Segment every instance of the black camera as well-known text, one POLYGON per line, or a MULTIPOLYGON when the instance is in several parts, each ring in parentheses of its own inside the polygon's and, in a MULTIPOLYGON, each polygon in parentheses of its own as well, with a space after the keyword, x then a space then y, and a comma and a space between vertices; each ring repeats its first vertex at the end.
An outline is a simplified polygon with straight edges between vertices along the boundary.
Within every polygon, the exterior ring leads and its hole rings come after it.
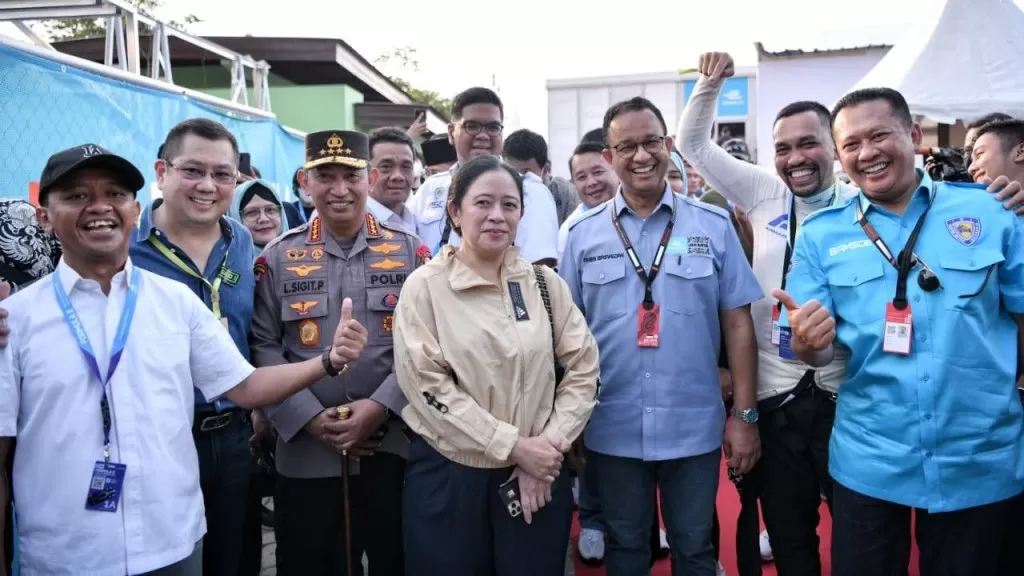
POLYGON ((925 158, 925 168, 932 179, 937 181, 956 182, 973 182, 968 172, 969 162, 964 148, 936 147, 919 149, 919 151, 925 158))

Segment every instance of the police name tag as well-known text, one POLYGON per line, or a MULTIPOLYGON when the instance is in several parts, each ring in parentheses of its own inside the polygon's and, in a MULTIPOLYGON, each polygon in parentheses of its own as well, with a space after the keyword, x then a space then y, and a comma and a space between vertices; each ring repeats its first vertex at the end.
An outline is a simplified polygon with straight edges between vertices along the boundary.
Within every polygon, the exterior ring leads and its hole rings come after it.
POLYGON ((91 480, 87 497, 86 510, 109 512, 116 512, 122 491, 126 469, 126 465, 117 463, 98 461, 95 465, 91 480))
POLYGON ((909 304, 902 310, 897 309, 891 301, 886 306, 885 325, 883 339, 883 352, 909 356, 911 350, 912 326, 912 319, 911 308, 909 304))

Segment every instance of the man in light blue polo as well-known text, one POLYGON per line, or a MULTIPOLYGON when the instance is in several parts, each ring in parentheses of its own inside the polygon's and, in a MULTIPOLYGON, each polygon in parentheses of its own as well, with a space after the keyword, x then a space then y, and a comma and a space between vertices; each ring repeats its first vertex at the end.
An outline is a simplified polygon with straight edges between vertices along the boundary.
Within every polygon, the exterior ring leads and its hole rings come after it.
POLYGON ((608 576, 631 576, 649 572, 650 538, 655 490, 660 487, 662 509, 676 570, 698 576, 714 576, 717 565, 710 537, 719 474, 720 448, 724 446, 731 467, 739 474, 749 471, 759 456, 755 383, 757 356, 749 305, 763 296, 725 211, 673 193, 665 181, 672 146, 661 112, 647 99, 636 98, 613 105, 606 113, 603 126, 607 139, 604 155, 622 182, 616 196, 585 213, 571 226, 559 269, 596 338, 602 353, 600 400, 585 433, 588 473, 595 473, 608 539, 606 566, 608 576), (727 424, 717 375, 720 335, 724 329, 733 375, 735 408, 727 424))
POLYGON ((834 347, 848 347, 847 378, 841 385, 830 449, 830 472, 836 482, 833 515, 832 567, 834 576, 905 573, 910 549, 911 509, 916 509, 916 533, 922 575, 972 576, 993 574, 1007 518, 1007 501, 1022 492, 1021 453, 1024 416, 1016 391, 1018 314, 1024 313, 1024 242, 1018 218, 991 198, 982 186, 936 182, 913 165, 921 134, 902 95, 888 88, 853 91, 838 102, 832 112, 834 137, 844 169, 861 189, 860 195, 809 216, 801 227, 786 285, 788 293, 774 292, 787 309, 789 325, 781 335, 808 365, 821 366, 831 359, 834 347))

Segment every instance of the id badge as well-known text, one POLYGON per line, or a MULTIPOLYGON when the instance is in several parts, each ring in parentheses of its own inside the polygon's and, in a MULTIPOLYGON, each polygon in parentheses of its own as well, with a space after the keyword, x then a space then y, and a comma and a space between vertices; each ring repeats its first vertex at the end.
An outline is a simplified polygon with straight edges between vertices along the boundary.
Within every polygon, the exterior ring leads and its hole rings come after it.
POLYGON ((883 345, 883 352, 909 356, 911 350, 912 328, 912 319, 911 308, 909 304, 902 310, 897 309, 892 302, 888 302, 886 309, 883 345))
POLYGON ((792 331, 790 327, 777 327, 777 321, 775 330, 778 332, 779 341, 778 339, 779 355, 780 357, 786 360, 797 360, 799 359, 792 347, 792 331))
POLYGON ((778 306, 772 306, 772 323, 771 342, 773 345, 780 346, 780 311, 778 306))
POLYGON ((87 510, 110 512, 117 512, 125 477, 126 465, 117 463, 97 461, 95 465, 89 488, 86 505, 87 510))
POLYGON ((658 348, 660 344, 660 304, 654 304, 652 308, 648 310, 641 303, 638 307, 638 325, 637 346, 643 348, 658 348))

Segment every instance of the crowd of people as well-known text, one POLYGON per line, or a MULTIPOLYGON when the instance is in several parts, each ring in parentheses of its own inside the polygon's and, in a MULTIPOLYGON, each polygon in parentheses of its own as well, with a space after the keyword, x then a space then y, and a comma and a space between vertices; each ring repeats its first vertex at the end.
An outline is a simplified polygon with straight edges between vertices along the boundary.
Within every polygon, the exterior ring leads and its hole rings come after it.
POLYGON ((1024 312, 1024 256, 1019 214, 1024 212, 1024 121, 993 113, 971 124, 964 147, 972 184, 943 181, 914 165, 922 134, 901 94, 885 88, 852 91, 830 109, 817 101, 794 102, 779 110, 773 126, 774 172, 756 164, 742 139, 711 140, 718 91, 735 70, 728 53, 706 53, 697 62, 701 77, 674 128, 653 103, 639 96, 614 104, 570 154, 568 180, 553 175, 544 137, 526 129, 504 134, 504 104, 489 88, 471 87, 453 98, 448 134, 422 139, 423 127, 317 131, 305 136, 305 159, 293 178, 294 202, 243 162, 236 136, 211 119, 187 119, 169 131, 151 172, 161 196, 144 207, 136 200, 148 177, 116 152, 88 142, 53 154, 41 171, 39 206, 5 200, 0 210, 0 445, 1 575, 258 575, 264 523, 274 528, 278 575, 563 575, 567 548, 612 576, 646 575, 656 557, 670 556, 673 574, 723 575, 717 498, 723 464, 741 499, 735 546, 740 576, 760 575, 762 558, 772 557, 781 576, 821 576, 819 512, 823 500, 831 516, 831 571, 838 576, 906 574, 914 538, 922 576, 1014 574, 1024 560, 1024 393, 1020 330, 1024 312), (574 508, 578 510, 580 538, 570 545, 574 508))

